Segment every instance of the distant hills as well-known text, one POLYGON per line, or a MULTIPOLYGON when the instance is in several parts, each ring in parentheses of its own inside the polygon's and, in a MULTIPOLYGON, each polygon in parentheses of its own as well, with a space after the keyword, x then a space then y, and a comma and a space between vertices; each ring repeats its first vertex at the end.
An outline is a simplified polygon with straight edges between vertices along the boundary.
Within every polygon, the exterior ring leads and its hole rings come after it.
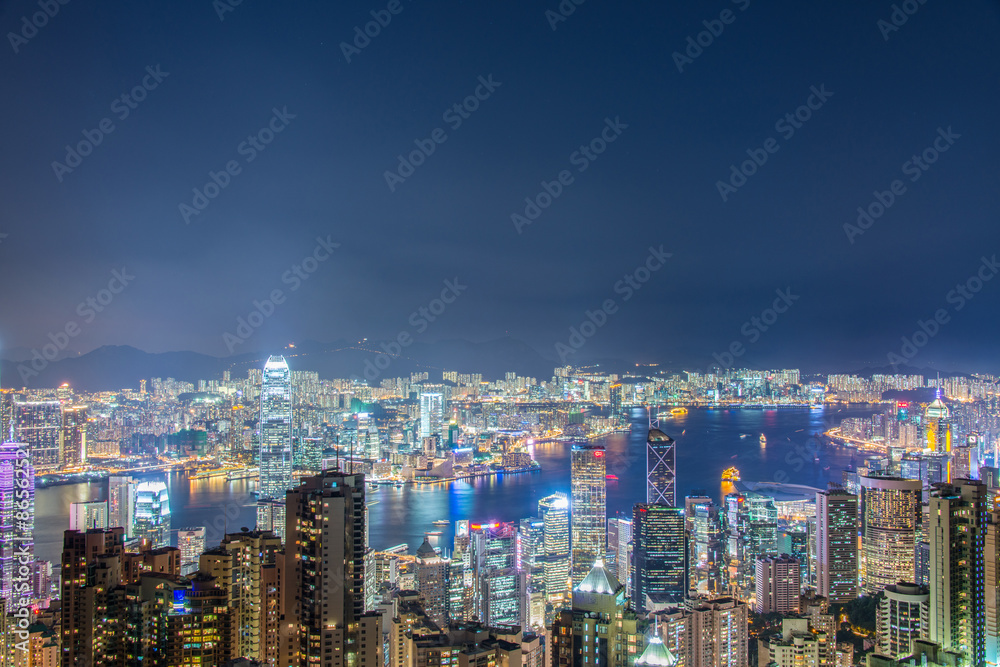
POLYGON ((415 342, 393 357, 382 352, 389 343, 338 341, 334 343, 302 342, 292 348, 220 358, 193 352, 148 353, 130 346, 105 346, 81 355, 43 363, 0 361, 0 387, 54 388, 66 382, 79 391, 94 391, 138 388, 140 379, 172 377, 184 381, 221 379, 223 372, 228 370, 236 377, 245 377, 249 368, 262 368, 268 354, 284 354, 293 370, 317 371, 322 379, 358 377, 378 385, 382 378, 407 376, 412 372, 428 371, 432 379, 440 379, 441 370, 483 374, 485 379, 502 378, 506 371, 541 379, 550 378, 558 361, 545 358, 524 342, 511 338, 503 338, 479 343, 465 340, 448 340, 431 343, 415 342))

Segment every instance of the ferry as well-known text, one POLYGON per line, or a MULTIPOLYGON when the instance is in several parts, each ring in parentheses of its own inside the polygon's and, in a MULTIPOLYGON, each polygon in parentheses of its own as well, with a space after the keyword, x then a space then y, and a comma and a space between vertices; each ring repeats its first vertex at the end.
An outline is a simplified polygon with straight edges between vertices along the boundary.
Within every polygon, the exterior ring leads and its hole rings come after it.
POLYGON ((740 439, 745 439, 747 436, 748 435, 744 433, 740 433, 742 434, 739 434, 740 439))
POLYGON ((433 525, 438 526, 449 526, 451 521, 447 520, 437 520, 432 522, 433 525))
POLYGON ((688 414, 688 409, 684 407, 675 407, 670 410, 670 414, 675 415, 684 415, 688 414))
POLYGON ((762 447, 767 445, 766 436, 762 433, 759 438, 759 442, 762 447))
POLYGON ((731 467, 722 472, 722 481, 729 482, 733 482, 740 481, 740 473, 736 467, 731 467))
POLYGON ((426 536, 431 537, 441 536, 442 535, 442 531, 430 531, 425 533, 426 536))

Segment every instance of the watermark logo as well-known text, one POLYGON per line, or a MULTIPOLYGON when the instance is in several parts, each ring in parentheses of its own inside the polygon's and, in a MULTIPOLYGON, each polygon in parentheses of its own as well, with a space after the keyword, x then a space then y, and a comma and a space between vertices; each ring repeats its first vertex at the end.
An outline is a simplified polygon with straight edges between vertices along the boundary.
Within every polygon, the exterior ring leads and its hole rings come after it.
MULTIPOLYGON (((683 52, 675 51, 672 55, 673 61, 681 74, 684 70, 684 66, 693 64, 695 60, 723 34, 726 26, 734 23, 737 15, 730 9, 726 8, 720 12, 718 19, 703 20, 702 24, 706 29, 693 36, 689 35, 686 40, 686 47, 683 52)), ((732 0, 732 3, 738 6, 741 12, 746 10, 751 4, 751 0, 732 0)))
POLYGON ((62 6, 68 4, 71 0, 39 0, 38 7, 42 10, 34 13, 30 17, 22 16, 20 29, 17 33, 9 31, 7 36, 15 54, 19 53, 21 47, 25 45, 38 34, 38 31, 48 25, 49 20, 55 17, 59 12, 62 6))
MULTIPOLYGON (((208 172, 208 181, 200 188, 193 188, 193 196, 190 204, 183 202, 178 205, 180 214, 186 225, 191 223, 191 217, 200 215, 209 205, 242 171, 243 165, 236 159, 226 162, 221 170, 208 172)), ((247 136, 236 148, 237 154, 243 157, 246 165, 255 160, 266 148, 297 116, 288 112, 286 106, 279 110, 275 107, 272 111, 273 115, 267 124, 255 133, 247 136)))
MULTIPOLYGON (((84 158, 92 154, 95 148, 101 144, 106 136, 110 134, 117 128, 110 117, 104 117, 95 128, 82 130, 83 139, 72 145, 65 145, 66 152, 63 162, 55 161, 51 163, 56 179, 61 183, 65 175, 71 173, 82 164, 84 158)), ((110 105, 110 110, 122 122, 147 98, 148 93, 156 89, 171 73, 162 71, 159 64, 155 66, 146 66, 146 74, 138 85, 114 99, 110 105)))
MULTIPOLYGON (((901 179, 895 179, 890 184, 888 189, 884 191, 873 190, 874 201, 864 207, 858 206, 856 224, 844 223, 843 228, 849 242, 853 245, 856 237, 862 235, 893 206, 897 199, 907 192, 907 187, 901 179)), ((950 125, 946 130, 939 127, 937 136, 929 147, 923 150, 919 155, 915 154, 901 166, 902 173, 909 177, 910 182, 916 182, 939 158, 941 154, 949 150, 961 135, 954 133, 950 125)))
POLYGON ((363 27, 355 25, 352 43, 342 41, 339 45, 347 63, 351 63, 353 57, 360 54, 363 49, 370 45, 371 40, 379 36, 384 28, 388 27, 392 20, 393 16, 399 15, 405 9, 400 0, 390 0, 385 9, 371 10, 370 14, 374 20, 365 23, 363 27))
POLYGON ((901 3, 891 5, 892 10, 888 20, 883 19, 879 19, 876 24, 886 42, 888 42, 890 37, 893 33, 898 32, 901 27, 906 24, 910 16, 916 14, 922 4, 926 4, 927 0, 905 0, 901 3))

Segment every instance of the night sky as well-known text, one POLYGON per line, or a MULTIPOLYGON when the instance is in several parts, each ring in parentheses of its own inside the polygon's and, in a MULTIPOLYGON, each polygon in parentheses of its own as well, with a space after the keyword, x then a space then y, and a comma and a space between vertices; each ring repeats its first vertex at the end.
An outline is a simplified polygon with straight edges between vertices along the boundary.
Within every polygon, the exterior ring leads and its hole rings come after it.
POLYGON ((0 339, 7 358, 22 358, 72 322, 80 328, 65 350, 74 354, 122 343, 151 352, 190 350, 218 356, 267 350, 296 340, 387 339, 406 333, 419 340, 519 338, 556 361, 556 345, 609 300, 611 313, 569 362, 601 357, 708 365, 735 342, 747 351, 736 364, 856 368, 881 364, 937 312, 941 323, 910 363, 944 369, 999 370, 1000 280, 976 283, 998 271, 987 261, 999 254, 1000 2, 897 2, 870 1, 810 2, 747 0, 688 3, 562 0, 523 4, 411 0, 265 3, 246 0, 94 3, 70 0, 36 30, 21 19, 41 11, 37 0, 0 2, 0 76, 5 102, 0 109, 0 339), (283 300, 245 342, 227 345, 222 336, 277 289, 283 300), (432 323, 418 314, 456 280, 464 288, 432 323), (879 198, 890 205, 864 229, 848 227, 879 198), (779 299, 783 311, 764 332, 751 323, 779 299), (412 172, 398 163, 419 145, 434 148, 412 172), (123 268, 127 285, 118 294, 100 293, 123 268), (378 18, 391 20, 370 39, 356 34, 378 18), (80 303, 112 297, 100 313, 80 303), (624 276, 649 280, 632 290, 624 276), (82 140, 84 157, 66 156, 82 140), (85 133, 101 141, 89 151, 85 133))

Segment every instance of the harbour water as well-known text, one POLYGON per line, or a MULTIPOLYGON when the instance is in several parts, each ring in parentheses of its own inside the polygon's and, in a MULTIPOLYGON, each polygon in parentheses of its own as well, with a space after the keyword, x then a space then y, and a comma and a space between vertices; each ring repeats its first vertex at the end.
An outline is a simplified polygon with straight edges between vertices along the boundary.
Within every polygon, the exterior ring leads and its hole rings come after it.
MULTIPOLYGON (((853 408, 816 410, 789 408, 777 410, 742 409, 728 410, 691 409, 688 414, 661 420, 660 428, 677 441, 677 483, 680 496, 700 491, 719 499, 721 472, 732 465, 739 469, 743 480, 788 482, 824 488, 828 481, 840 481, 841 471, 853 462, 854 449, 826 444, 817 448, 810 443, 811 436, 838 424, 841 418, 870 415, 872 408, 853 408), (761 433, 767 437, 765 447, 758 442, 761 433)), ((476 523, 519 520, 537 514, 537 500, 557 491, 570 493, 570 443, 554 442, 532 446, 532 454, 542 467, 538 472, 518 473, 431 485, 382 486, 369 490, 369 544, 378 550, 405 543, 414 551, 428 532, 442 532, 431 539, 435 546, 451 547, 453 526, 435 526, 434 521, 468 519, 476 523)), ((167 476, 171 502, 173 528, 207 526, 207 546, 217 545, 224 532, 255 524, 254 482, 223 479, 189 480, 179 473, 167 476)), ((596 440, 607 447, 608 472, 619 479, 609 479, 607 493, 608 515, 629 511, 634 503, 644 501, 645 444, 648 422, 646 411, 636 409, 631 414, 632 431, 611 434, 596 440)), ((68 528, 69 503, 104 498, 104 484, 94 483, 50 487, 36 491, 36 556, 59 563, 63 530, 68 528)))

